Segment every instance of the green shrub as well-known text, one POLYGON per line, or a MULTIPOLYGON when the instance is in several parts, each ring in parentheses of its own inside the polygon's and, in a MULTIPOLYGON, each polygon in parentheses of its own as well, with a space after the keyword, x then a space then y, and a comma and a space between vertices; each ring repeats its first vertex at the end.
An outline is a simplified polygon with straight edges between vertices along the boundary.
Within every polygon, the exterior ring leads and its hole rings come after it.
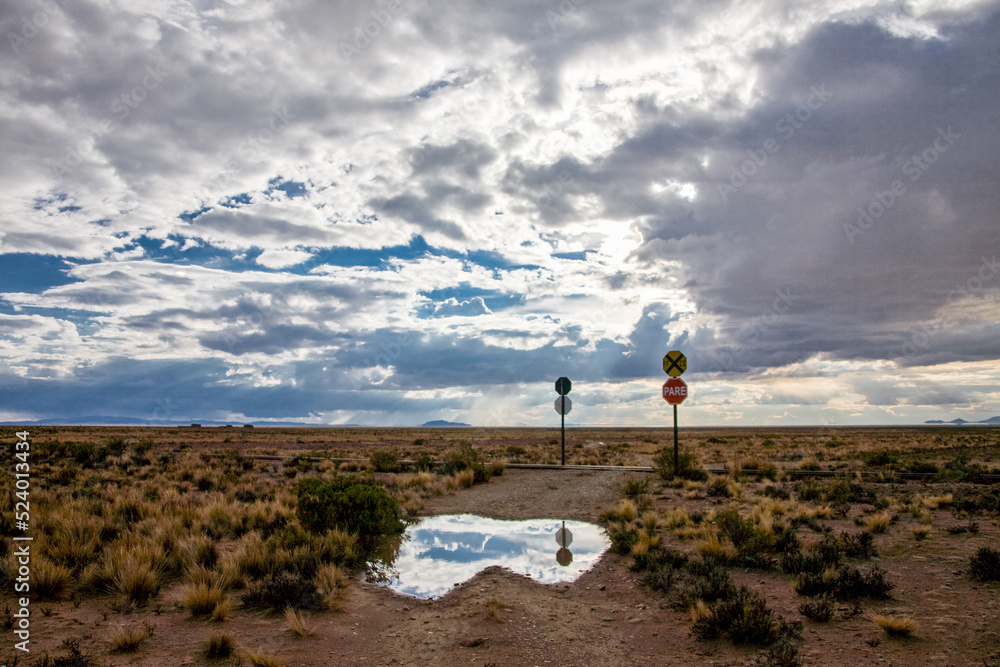
POLYGON ((228 634, 213 634, 208 639, 204 652, 205 657, 212 660, 230 658, 236 651, 236 643, 234 638, 228 634))
POLYGON ((669 602, 672 607, 679 610, 687 610, 698 601, 712 602, 729 598, 735 594, 736 589, 727 570, 710 558, 689 561, 683 567, 674 569, 670 582, 673 586, 669 602))
POLYGON ((421 472, 428 471, 432 471, 434 468, 434 460, 428 453, 424 452, 417 457, 414 462, 414 466, 416 470, 421 472))
POLYGON ((982 581, 1000 581, 1000 551, 987 547, 981 547, 974 556, 970 557, 969 569, 970 575, 975 579, 982 581))
POLYGON ((873 535, 870 532, 864 531, 853 535, 844 532, 839 535, 844 547, 844 553, 848 558, 865 560, 878 557, 878 550, 874 543, 873 535))
POLYGON ((710 484, 709 484, 706 492, 709 497, 723 497, 728 498, 732 496, 732 492, 726 479, 722 478, 717 478, 710 484))
POLYGON ((904 469, 905 472, 914 473, 930 473, 935 474, 939 472, 939 467, 929 462, 917 461, 913 461, 906 465, 904 469))
POLYGON ((799 610, 803 615, 812 620, 818 622, 826 622, 833 618, 835 607, 833 597, 826 595, 822 595, 818 599, 805 602, 799 606, 799 610))
POLYGON ((994 487, 985 489, 964 489, 957 491, 954 495, 953 506, 958 510, 971 513, 976 512, 995 512, 1000 511, 1000 488, 994 487))
POLYGON ((645 477, 639 478, 629 477, 625 479, 622 485, 622 492, 626 497, 633 498, 643 494, 647 493, 649 486, 649 479, 645 477))
POLYGON ((865 598, 880 599, 888 599, 894 585, 887 579, 885 571, 873 566, 866 573, 862 573, 858 568, 845 566, 838 569, 832 578, 824 578, 823 573, 802 573, 795 584, 795 590, 801 595, 809 596, 830 595, 841 601, 865 598))
POLYGON ((753 590, 744 586, 737 590, 735 594, 718 602, 707 615, 700 618, 695 622, 692 631, 696 636, 706 639, 725 637, 738 644, 750 644, 767 645, 777 640, 780 632, 780 624, 760 594, 753 590))
POLYGON ((323 533, 332 528, 339 527, 357 535, 362 547, 367 550, 373 549, 383 536, 402 533, 405 527, 403 511, 398 501, 389 494, 381 485, 354 475, 347 475, 325 480, 313 478, 300 481, 296 486, 298 499, 296 513, 302 525, 313 533, 323 533))
POLYGON ((662 479, 667 480, 678 478, 695 481, 704 481, 708 479, 708 474, 698 466, 698 462, 696 456, 690 453, 680 454, 678 458, 678 469, 674 471, 674 457, 672 448, 663 448, 660 453, 653 458, 653 466, 662 479))
POLYGON ((396 472, 400 469, 398 456, 393 452, 382 450, 375 450, 370 456, 370 462, 372 467, 375 472, 392 473, 396 472))
POLYGON ((759 480, 766 479, 773 481, 777 479, 778 471, 777 467, 772 464, 747 463, 740 467, 740 474, 754 477, 759 480))
POLYGON ((774 548, 775 540, 773 533, 764 530, 755 525, 752 520, 741 517, 736 509, 728 509, 718 515, 716 522, 723 534, 727 536, 736 548, 738 553, 738 564, 747 567, 766 569, 773 567, 775 561, 765 554, 774 548))
POLYGON ((312 580, 297 573, 284 571, 266 577, 253 583, 242 595, 243 604, 250 608, 259 608, 280 611, 287 607, 304 608, 313 611, 321 610, 323 605, 322 597, 316 585, 312 580))
POLYGON ((442 470, 444 474, 450 475, 467 470, 473 470, 473 484, 486 483, 494 473, 485 464, 471 443, 464 441, 460 441, 457 449, 449 452, 445 455, 442 470))
POLYGON ((610 550, 614 553, 621 555, 629 554, 633 545, 639 541, 639 534, 635 527, 630 524, 624 524, 611 522, 605 530, 611 542, 610 550))
POLYGON ((820 500, 823 496, 822 487, 818 484, 811 481, 806 481, 801 483, 798 490, 798 496, 799 500, 808 502, 820 500))
POLYGON ((884 449, 879 449, 863 453, 861 457, 869 467, 876 467, 889 465, 895 463, 897 459, 897 452, 884 449))
POLYGON ((528 454, 527 450, 524 447, 511 445, 506 448, 506 455, 514 462, 521 462, 521 460, 527 458, 528 454))

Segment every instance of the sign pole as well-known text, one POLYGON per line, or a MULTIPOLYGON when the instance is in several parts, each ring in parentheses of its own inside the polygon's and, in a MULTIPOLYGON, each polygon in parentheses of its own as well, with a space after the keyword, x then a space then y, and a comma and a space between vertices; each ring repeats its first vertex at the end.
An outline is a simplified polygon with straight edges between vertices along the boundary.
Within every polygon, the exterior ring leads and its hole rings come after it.
POLYGON ((686 383, 679 378, 687 368, 687 358, 680 350, 672 350, 663 357, 663 370, 671 377, 663 386, 662 391, 663 399, 673 406, 674 426, 674 475, 677 477, 679 470, 678 404, 687 398, 688 389, 686 383))
POLYGON ((561 455, 562 465, 566 466, 565 443, 565 414, 571 410, 572 403, 566 395, 571 391, 572 384, 568 377, 560 377, 555 384, 555 388, 560 397, 556 399, 555 405, 555 409, 561 416, 561 455))
MULTIPOLYGON (((562 465, 565 466, 566 464, 565 447, 565 412, 563 409, 561 416, 561 442, 562 440, 561 451, 562 465)), ((562 396, 561 398, 564 404, 565 402, 565 396, 562 396)))
POLYGON ((679 473, 679 456, 678 433, 678 408, 677 404, 673 404, 674 428, 674 474, 676 477, 679 473))

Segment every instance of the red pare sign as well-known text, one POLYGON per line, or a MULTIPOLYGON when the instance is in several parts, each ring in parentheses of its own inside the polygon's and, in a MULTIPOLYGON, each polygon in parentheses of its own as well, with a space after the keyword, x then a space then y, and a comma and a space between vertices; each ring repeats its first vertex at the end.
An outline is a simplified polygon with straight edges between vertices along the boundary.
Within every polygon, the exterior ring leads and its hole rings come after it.
POLYGON ((686 383, 682 380, 678 378, 671 378, 662 385, 662 395, 665 401, 673 406, 681 403, 687 398, 688 392, 686 383))

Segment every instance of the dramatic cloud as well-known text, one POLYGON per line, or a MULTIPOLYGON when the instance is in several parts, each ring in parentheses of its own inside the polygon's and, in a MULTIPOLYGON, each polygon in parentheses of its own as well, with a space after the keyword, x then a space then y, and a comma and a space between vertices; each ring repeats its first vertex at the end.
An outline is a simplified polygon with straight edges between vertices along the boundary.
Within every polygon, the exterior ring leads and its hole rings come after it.
POLYGON ((684 407, 685 423, 910 423, 938 417, 988 418, 1000 409, 999 207, 1000 3, 969 0, 838 2, 796 7, 780 2, 599 3, 576 0, 492 4, 394 0, 353 3, 233 1, 12 0, 0 8, 0 391, 4 419, 280 420, 307 423, 414 424, 439 417, 478 424, 554 424, 552 380, 563 374, 574 379, 574 423, 651 424, 665 423, 660 358, 671 348, 687 353, 691 397, 684 407))

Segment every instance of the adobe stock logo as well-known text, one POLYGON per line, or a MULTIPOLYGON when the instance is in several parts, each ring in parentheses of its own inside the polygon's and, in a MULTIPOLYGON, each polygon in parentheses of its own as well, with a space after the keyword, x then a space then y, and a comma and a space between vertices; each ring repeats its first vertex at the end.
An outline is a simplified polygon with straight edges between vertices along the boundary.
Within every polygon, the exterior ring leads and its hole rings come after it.
MULTIPOLYGON (((887 190, 877 191, 869 203, 858 207, 856 223, 845 223, 844 228, 848 241, 853 245, 856 238, 870 229, 907 191, 907 184, 898 178, 890 184, 887 190)), ((961 136, 949 127, 947 130, 937 129, 938 136, 934 140, 932 144, 918 154, 913 156, 902 165, 902 173, 909 177, 910 182, 917 182, 941 156, 950 149, 961 136)))
MULTIPOLYGON (((729 178, 727 182, 717 182, 717 189, 724 203, 728 201, 729 196, 736 193, 748 183, 750 179, 766 165, 771 156, 779 152, 782 146, 778 139, 772 136, 762 142, 759 149, 746 149, 747 160, 730 168, 729 178)), ((779 118, 775 125, 775 132, 786 141, 791 140, 795 135, 833 95, 824 85, 810 87, 810 94, 804 103, 794 110, 779 118)))

